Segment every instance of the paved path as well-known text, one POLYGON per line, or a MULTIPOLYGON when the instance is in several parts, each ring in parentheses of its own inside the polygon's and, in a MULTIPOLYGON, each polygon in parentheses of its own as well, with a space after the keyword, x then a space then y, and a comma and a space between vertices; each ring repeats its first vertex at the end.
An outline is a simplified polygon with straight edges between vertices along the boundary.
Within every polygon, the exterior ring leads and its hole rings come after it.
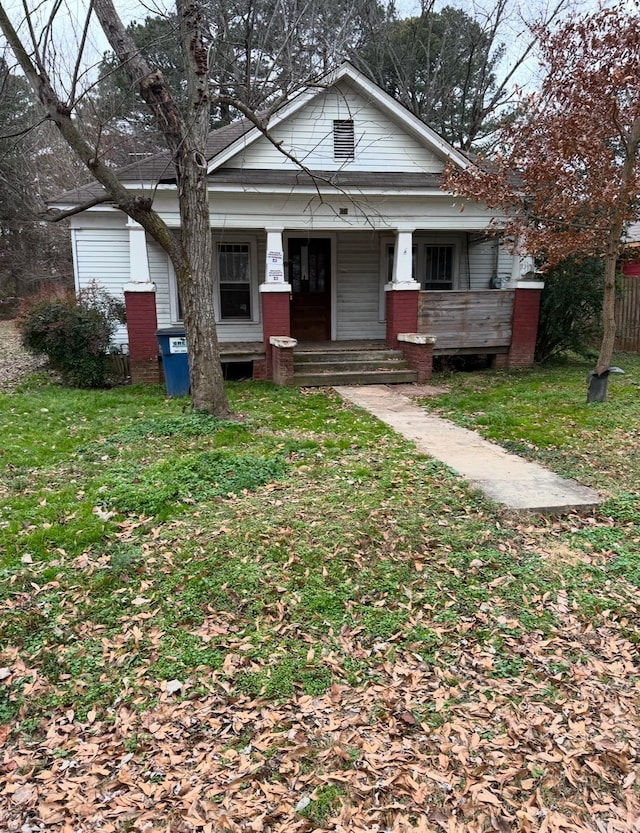
POLYGON ((426 412, 405 395, 384 385, 334 388, 341 397, 365 409, 408 439, 413 441, 420 450, 444 463, 481 490, 489 498, 511 509, 554 513, 588 510, 598 505, 602 500, 596 492, 572 480, 564 479, 538 464, 527 461, 482 438, 475 432, 456 426, 449 421, 426 412))

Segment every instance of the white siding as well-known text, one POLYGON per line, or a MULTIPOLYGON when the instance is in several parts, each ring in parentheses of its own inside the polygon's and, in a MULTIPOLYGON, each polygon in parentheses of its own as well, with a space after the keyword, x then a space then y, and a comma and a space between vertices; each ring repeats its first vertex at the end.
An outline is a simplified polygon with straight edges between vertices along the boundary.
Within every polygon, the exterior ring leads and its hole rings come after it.
POLYGON ((498 269, 498 277, 501 279, 503 288, 504 287, 516 285, 512 279, 512 272, 514 255, 509 250, 507 245, 503 243, 500 245, 498 269))
POLYGON ((496 257, 497 255, 496 247, 499 243, 495 240, 482 240, 476 242, 472 239, 469 245, 469 259, 471 282, 470 288, 476 290, 489 289, 491 280, 496 271, 497 263, 496 257))
MULTIPOLYGON (((443 170, 443 162, 438 156, 400 128, 396 123, 348 85, 343 82, 316 98, 299 112, 273 129, 274 137, 301 162, 311 169, 398 172, 439 172, 443 170), (333 132, 333 120, 353 119, 356 149, 354 160, 334 160, 333 132)), ((268 139, 261 138, 227 164, 230 168, 244 167, 252 169, 298 169, 295 164, 278 151, 268 139)))
POLYGON ((337 271, 336 280, 337 320, 336 334, 337 340, 362 339, 381 339, 385 337, 385 324, 379 321, 380 293, 379 238, 371 232, 354 232, 338 234, 336 242, 337 248, 337 271))
MULTIPOLYGON (((129 247, 129 231, 125 228, 97 229, 89 228, 74 229, 75 253, 77 276, 77 285, 79 289, 85 288, 93 281, 116 298, 123 298, 123 285, 130 280, 129 247)), ((113 339, 116 344, 126 344, 128 340, 126 326, 120 326, 113 339)))
POLYGON ((469 246, 470 288, 474 290, 492 289, 491 282, 495 275, 503 288, 510 284, 513 258, 507 247, 496 239, 489 239, 476 242, 472 238, 469 246))

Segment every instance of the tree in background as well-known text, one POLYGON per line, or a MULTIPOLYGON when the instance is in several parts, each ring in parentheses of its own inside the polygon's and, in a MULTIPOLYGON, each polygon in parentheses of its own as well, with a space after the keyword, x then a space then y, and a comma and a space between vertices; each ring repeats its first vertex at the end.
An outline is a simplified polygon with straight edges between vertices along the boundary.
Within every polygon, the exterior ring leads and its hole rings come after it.
MULTIPOLYGON (((211 87, 211 128, 227 124, 240 116, 232 101, 253 112, 273 107, 310 80, 319 78, 361 47, 365 41, 379 36, 385 15, 382 5, 368 0, 267 0, 203 0, 201 7, 206 29, 211 87)), ((121 164, 131 161, 130 155, 163 147, 163 140, 152 115, 144 105, 117 55, 111 52, 105 55, 99 69, 99 82, 83 104, 83 114, 102 134, 102 146, 109 142, 109 158, 121 164)), ((164 79, 175 92, 176 104, 185 109, 184 64, 177 32, 177 16, 147 16, 143 22, 135 21, 127 25, 127 32, 150 65, 161 69, 164 79)))
MULTIPOLYGON (((536 35, 525 36, 518 52, 507 52, 504 42, 516 12, 514 0, 497 0, 488 12, 470 12, 447 6, 436 13, 433 2, 423 2, 420 16, 400 18, 393 4, 360 0, 203 0, 202 7, 211 39, 209 46, 212 84, 219 97, 212 96, 212 127, 228 123, 239 116, 233 101, 254 112, 261 111, 297 91, 302 83, 318 78, 346 58, 451 143, 466 150, 492 134, 514 96, 514 78, 535 47, 536 35)), ((130 161, 125 154, 160 147, 162 140, 114 53, 106 54, 100 69, 101 79, 86 107, 93 108, 104 139, 114 124, 112 153, 119 162, 130 161), (130 129, 122 132, 123 121, 130 129)), ((183 68, 174 15, 131 23, 126 29, 150 64, 161 68, 180 102, 183 68)), ((562 12, 568 0, 557 0, 545 16, 549 22, 562 12)))
POLYGON ((462 173, 451 171, 448 184, 456 193, 478 199, 509 214, 505 232, 517 238, 522 249, 541 258, 550 267, 570 256, 603 258, 604 282, 602 305, 602 342, 592 381, 594 391, 598 382, 607 379, 615 343, 616 266, 623 250, 623 233, 627 224, 637 216, 640 185, 638 150, 640 143, 640 32, 637 0, 631 13, 627 3, 570 19, 553 31, 541 31, 541 53, 545 73, 540 92, 523 102, 518 119, 502 131, 501 152, 488 170, 477 167, 462 173))
MULTIPOLYGON (((528 33, 517 50, 506 48, 507 29, 517 11, 510 0, 496 0, 485 13, 478 10, 471 13, 448 5, 436 13, 434 1, 423 2, 420 16, 401 19, 393 12, 388 15, 377 36, 370 37, 363 50, 353 60, 391 95, 451 143, 466 151, 492 134, 514 102, 515 77, 536 46, 538 34, 522 24, 528 33)), ((558 0, 545 12, 546 25, 554 20, 567 6, 566 0, 558 0)))
POLYGON ((51 228, 40 216, 42 205, 38 196, 38 191, 62 190, 77 180, 78 167, 68 149, 59 139, 54 130, 43 119, 44 114, 25 78, 13 73, 5 60, 0 58, 0 298, 18 297, 37 291, 43 284, 63 282, 72 287, 72 265, 68 231, 63 228, 51 228))

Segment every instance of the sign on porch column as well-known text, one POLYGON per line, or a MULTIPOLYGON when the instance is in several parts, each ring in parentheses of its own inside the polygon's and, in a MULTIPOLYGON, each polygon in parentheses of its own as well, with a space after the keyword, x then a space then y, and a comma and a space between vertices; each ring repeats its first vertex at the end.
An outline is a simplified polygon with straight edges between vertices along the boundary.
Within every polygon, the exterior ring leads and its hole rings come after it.
POLYGON ((267 230, 267 245, 266 256, 265 283, 284 283, 284 254, 282 238, 282 228, 275 230, 267 230))

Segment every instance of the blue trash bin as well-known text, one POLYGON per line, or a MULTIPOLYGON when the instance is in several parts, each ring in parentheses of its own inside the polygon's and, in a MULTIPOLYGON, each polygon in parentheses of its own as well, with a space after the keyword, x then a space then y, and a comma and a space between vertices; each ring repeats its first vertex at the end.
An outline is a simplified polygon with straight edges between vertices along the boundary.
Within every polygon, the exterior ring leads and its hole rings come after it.
POLYGON ((190 387, 189 374, 189 366, 186 337, 184 328, 180 327, 163 328, 156 332, 161 352, 166 389, 169 396, 185 396, 189 394, 190 387))

